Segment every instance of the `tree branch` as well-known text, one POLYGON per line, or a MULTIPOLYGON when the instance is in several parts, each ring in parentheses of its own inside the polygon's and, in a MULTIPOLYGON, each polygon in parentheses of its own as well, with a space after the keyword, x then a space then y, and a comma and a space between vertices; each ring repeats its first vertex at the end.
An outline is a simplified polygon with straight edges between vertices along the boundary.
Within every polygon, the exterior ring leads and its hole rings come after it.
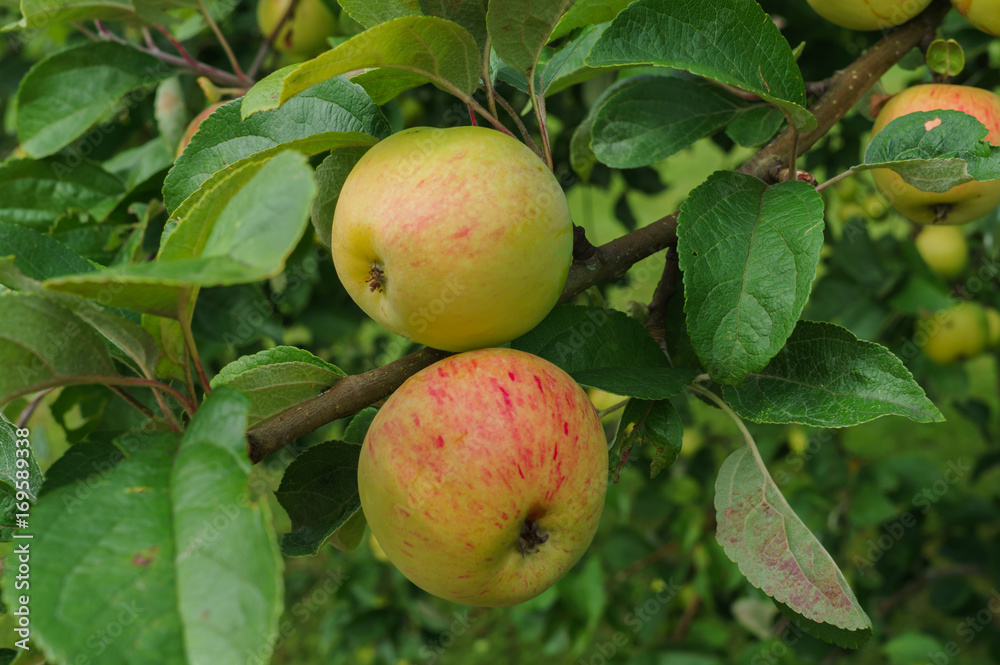
MULTIPOLYGON (((806 152, 830 130, 864 95, 885 73, 913 48, 919 46, 927 35, 932 35, 951 7, 950 3, 945 0, 936 0, 923 13, 909 22, 894 30, 864 53, 850 66, 836 74, 830 81, 824 93, 810 109, 819 124, 814 130, 799 133, 796 149, 798 157, 806 152)), ((792 149, 793 132, 786 130, 762 149, 759 153, 741 168, 741 172, 753 175, 767 182, 774 182, 774 172, 787 161, 792 149)))
MULTIPOLYGON (((298 438, 334 420, 352 415, 389 395, 411 375, 451 354, 426 348, 374 370, 341 379, 324 393, 247 432, 249 453, 252 460, 258 462, 298 438)), ((891 32, 846 69, 840 72, 832 79, 823 96, 810 109, 817 118, 817 129, 799 134, 796 153, 801 155, 840 121, 871 86, 894 64, 929 34, 933 34, 950 7, 948 0, 935 0, 931 7, 914 20, 891 32)), ((623 275, 634 263, 676 243, 676 212, 600 247, 587 260, 574 262, 559 302, 563 303, 593 285, 623 275)), ((766 180, 775 164, 783 166, 791 151, 791 133, 786 131, 766 146, 739 170, 766 180)), ((677 288, 669 284, 661 284, 661 289, 677 288)))

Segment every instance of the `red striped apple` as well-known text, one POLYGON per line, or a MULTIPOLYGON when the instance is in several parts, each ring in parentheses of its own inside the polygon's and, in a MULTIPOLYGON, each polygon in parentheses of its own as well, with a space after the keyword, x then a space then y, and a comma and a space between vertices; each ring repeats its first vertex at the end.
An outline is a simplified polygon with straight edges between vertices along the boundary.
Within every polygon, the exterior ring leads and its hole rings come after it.
MULTIPOLYGON (((1000 204, 1000 180, 967 182, 942 193, 924 192, 906 183, 898 174, 888 169, 874 169, 873 174, 876 185, 894 208, 904 216, 915 222, 923 224, 963 224, 985 216, 1000 204)), ((912 87, 891 98, 880 111, 872 131, 873 137, 893 120, 909 113, 947 109, 961 111, 977 118, 990 131, 986 140, 995 145, 1000 145, 1000 96, 984 89, 966 86, 942 84, 925 84, 912 87)))
POLYGON ((563 370, 536 356, 510 349, 485 349, 451 356, 413 375, 389 398, 373 420, 363 443, 358 471, 360 499, 368 524, 389 559, 410 581, 431 594, 459 603, 477 606, 507 606, 530 600, 555 583, 580 559, 594 537, 603 508, 608 472, 607 442, 597 414, 586 393, 563 370))
POLYGON ((873 30, 886 30, 910 20, 921 12, 930 4, 930 0, 807 0, 813 9, 825 19, 837 25, 851 29, 864 31, 873 30))
POLYGON ((546 316, 560 298, 572 260, 573 229, 566 198, 554 175, 528 147, 508 135, 484 127, 419 128, 402 131, 378 143, 361 158, 344 182, 332 221, 331 244, 336 273, 356 303, 386 329, 437 349, 460 351, 501 345, 530 330, 546 316))

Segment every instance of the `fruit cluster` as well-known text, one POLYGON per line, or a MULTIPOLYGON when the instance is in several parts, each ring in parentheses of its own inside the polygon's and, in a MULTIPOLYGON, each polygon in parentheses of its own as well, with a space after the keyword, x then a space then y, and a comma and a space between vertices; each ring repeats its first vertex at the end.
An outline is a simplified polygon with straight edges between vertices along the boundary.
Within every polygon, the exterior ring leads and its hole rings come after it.
POLYGON ((481 606, 511 605, 533 598, 559 579, 580 559, 596 533, 607 485, 607 444, 600 420, 586 393, 570 376, 546 360, 516 350, 496 348, 535 327, 559 300, 572 260, 573 229, 565 196, 551 171, 522 143, 497 131, 480 127, 422 128, 401 131, 368 150, 344 181, 332 223, 331 243, 335 268, 348 293, 365 312, 387 329, 434 348, 457 353, 411 376, 386 402, 372 422, 363 443, 358 472, 361 505, 373 533, 388 559, 412 582, 432 594, 459 603, 481 606))

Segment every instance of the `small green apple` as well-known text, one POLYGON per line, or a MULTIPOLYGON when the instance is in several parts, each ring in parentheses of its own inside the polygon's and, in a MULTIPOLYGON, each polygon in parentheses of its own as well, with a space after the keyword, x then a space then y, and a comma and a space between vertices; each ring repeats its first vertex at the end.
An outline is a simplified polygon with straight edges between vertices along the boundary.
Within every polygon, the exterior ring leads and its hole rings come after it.
MULTIPOLYGON (((300 0, 293 14, 276 36, 273 45, 279 51, 305 57, 310 57, 330 48, 327 39, 336 34, 338 27, 337 19, 321 0, 300 0)), ((266 37, 272 33, 290 5, 292 0, 260 0, 257 7, 257 19, 262 34, 266 37)))
POLYGON ((477 606, 507 606, 530 600, 554 584, 580 559, 595 535, 603 507, 608 475, 607 442, 596 412, 584 390, 565 372, 541 358, 513 349, 483 349, 449 357, 411 376, 386 402, 375 417, 365 437, 359 461, 358 478, 361 505, 373 533, 391 562, 412 582, 429 593, 454 602, 477 606))
POLYGON ((973 25, 980 30, 994 36, 1000 36, 1000 0, 951 0, 956 10, 966 18, 973 25))
POLYGON ((851 29, 864 31, 873 30, 886 30, 910 20, 921 12, 929 5, 931 0, 807 0, 813 9, 825 19, 837 25, 851 29))
POLYGON ((919 323, 916 341, 930 359, 939 364, 947 364, 971 358, 981 353, 987 346, 990 325, 986 310, 979 303, 971 302, 964 302, 930 316, 923 317, 919 323))
POLYGON ((202 111, 190 122, 180 140, 177 147, 176 156, 179 157, 190 142, 192 138, 199 128, 201 123, 211 115, 216 109, 225 104, 225 101, 210 105, 202 111))
POLYGON ((361 158, 344 182, 332 221, 331 244, 336 271, 349 294, 364 311, 388 330, 434 348, 455 351, 501 345, 530 330, 548 314, 561 295, 572 260, 573 230, 566 198, 552 172, 520 141, 497 131, 481 127, 432 128, 422 127, 402 131, 380 142, 361 158))
POLYGON ((915 243, 920 255, 933 272, 947 280, 955 279, 964 272, 968 264, 968 247, 964 234, 957 226, 926 226, 918 233, 915 239, 915 243))
POLYGON ((986 310, 988 336, 987 343, 988 347, 992 349, 1000 348, 1000 311, 989 307, 986 310))
MULTIPOLYGON (((873 174, 877 187, 895 209, 909 219, 917 223, 946 225, 963 224, 984 216, 1000 204, 1000 179, 982 182, 968 182, 943 193, 924 192, 908 184, 894 171, 887 169, 874 169, 873 174)), ((877 118, 872 131, 873 137, 894 119, 915 112, 948 109, 962 111, 977 118, 989 130, 988 141, 995 145, 1000 145, 1000 96, 984 89, 966 86, 942 84, 925 84, 912 87, 891 98, 883 107, 877 118)))

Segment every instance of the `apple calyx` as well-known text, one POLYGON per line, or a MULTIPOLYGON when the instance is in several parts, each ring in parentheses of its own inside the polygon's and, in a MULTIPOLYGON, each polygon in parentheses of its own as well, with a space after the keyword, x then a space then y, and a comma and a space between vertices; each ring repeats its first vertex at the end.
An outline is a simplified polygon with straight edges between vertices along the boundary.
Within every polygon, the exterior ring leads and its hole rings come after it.
POLYGON ((378 264, 373 264, 369 274, 368 284, 369 284, 369 292, 383 291, 385 283, 385 275, 382 267, 378 264))
POLYGON ((538 546, 546 542, 550 536, 546 533, 540 532, 537 522, 531 519, 527 519, 522 527, 517 546, 523 556, 539 552, 538 546))
POLYGON ((939 223, 946 220, 951 211, 953 206, 950 204, 938 204, 933 206, 933 210, 935 214, 935 222, 939 223))

